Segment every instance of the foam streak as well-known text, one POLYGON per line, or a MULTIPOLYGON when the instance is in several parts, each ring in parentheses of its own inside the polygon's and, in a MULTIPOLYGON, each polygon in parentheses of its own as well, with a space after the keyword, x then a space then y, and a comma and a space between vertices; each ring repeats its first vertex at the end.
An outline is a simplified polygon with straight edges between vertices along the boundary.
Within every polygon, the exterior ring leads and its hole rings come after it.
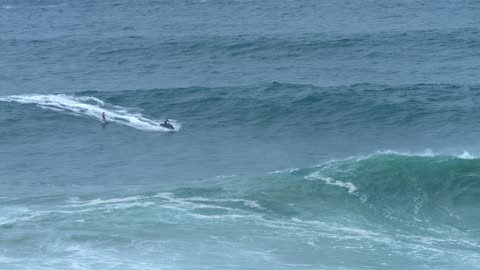
MULTIPOLYGON (((146 118, 142 114, 129 112, 127 108, 107 104, 103 101, 97 98, 88 96, 73 96, 60 94, 58 95, 17 95, 4 97, 0 97, 0 101, 9 102, 14 102, 22 104, 34 104, 44 109, 47 109, 59 112, 63 112, 81 116, 86 116, 95 119, 99 121, 103 121, 102 116, 102 112, 106 113, 108 122, 119 124, 135 128, 135 129, 147 131, 170 131, 160 125, 163 121, 146 118)), ((179 130, 181 126, 177 121, 171 120, 172 124, 175 128, 175 130, 179 130)))

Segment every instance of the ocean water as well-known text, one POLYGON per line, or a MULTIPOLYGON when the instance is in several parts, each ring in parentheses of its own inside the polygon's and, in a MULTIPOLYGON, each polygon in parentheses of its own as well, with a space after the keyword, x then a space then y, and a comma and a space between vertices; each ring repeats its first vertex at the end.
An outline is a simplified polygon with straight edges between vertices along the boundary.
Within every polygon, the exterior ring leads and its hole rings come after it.
POLYGON ((383 1, 243 0, 107 1, 0 0, 0 270, 174 269, 480 269, 480 16, 480 3, 473 1, 383 1), (170 119, 176 131, 169 131, 160 126, 165 117, 170 119), (106 112, 108 123, 102 123, 101 112, 106 112))

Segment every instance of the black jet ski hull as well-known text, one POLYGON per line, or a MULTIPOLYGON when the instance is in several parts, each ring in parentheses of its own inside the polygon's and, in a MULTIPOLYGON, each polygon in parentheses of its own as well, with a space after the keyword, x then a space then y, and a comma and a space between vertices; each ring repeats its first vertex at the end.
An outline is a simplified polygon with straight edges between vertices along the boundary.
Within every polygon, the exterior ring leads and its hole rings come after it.
POLYGON ((173 125, 167 123, 166 125, 166 123, 163 123, 159 125, 161 126, 168 129, 173 130, 174 130, 174 129, 173 125))

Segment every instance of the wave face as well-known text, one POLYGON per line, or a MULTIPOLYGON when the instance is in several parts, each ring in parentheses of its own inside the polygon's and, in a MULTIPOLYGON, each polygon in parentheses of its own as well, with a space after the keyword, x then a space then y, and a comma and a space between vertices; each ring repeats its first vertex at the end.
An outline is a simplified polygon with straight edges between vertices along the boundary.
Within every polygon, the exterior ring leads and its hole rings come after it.
POLYGON ((480 261, 479 227, 480 220, 476 210, 480 207, 480 160, 459 158, 450 156, 418 156, 380 153, 368 156, 328 162, 313 167, 278 171, 257 177, 221 176, 206 181, 191 182, 160 189, 150 187, 147 191, 87 194, 74 197, 59 195, 19 198, 2 198, 2 217, 0 227, 3 231, 17 232, 2 236, 2 245, 10 245, 2 258, 2 263, 49 269, 106 267, 114 263, 121 268, 133 268, 142 257, 142 268, 166 267, 170 269, 194 267, 200 265, 225 265, 229 268, 241 267, 286 269, 337 268, 355 268, 361 263, 363 267, 372 268, 413 266, 421 270, 423 265, 437 265, 447 268, 475 269, 480 261), (46 265, 37 259, 46 249, 52 258, 46 265), (33 226, 37 229, 18 239, 18 233, 33 226), (30 253, 29 259, 17 257, 21 251, 30 253))

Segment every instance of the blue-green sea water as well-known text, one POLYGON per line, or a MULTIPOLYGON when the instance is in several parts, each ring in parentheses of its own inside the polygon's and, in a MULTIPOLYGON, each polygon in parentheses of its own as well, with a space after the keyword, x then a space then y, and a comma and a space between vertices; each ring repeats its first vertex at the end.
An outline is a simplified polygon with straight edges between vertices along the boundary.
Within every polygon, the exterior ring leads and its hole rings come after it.
POLYGON ((480 5, 479 1, 428 1, 210 0, 106 1, 0 0, 0 270, 57 270, 258 269, 480 269, 480 5), (166 117, 172 120, 174 132, 159 126, 166 117), (108 123, 101 121, 105 111, 108 123))

